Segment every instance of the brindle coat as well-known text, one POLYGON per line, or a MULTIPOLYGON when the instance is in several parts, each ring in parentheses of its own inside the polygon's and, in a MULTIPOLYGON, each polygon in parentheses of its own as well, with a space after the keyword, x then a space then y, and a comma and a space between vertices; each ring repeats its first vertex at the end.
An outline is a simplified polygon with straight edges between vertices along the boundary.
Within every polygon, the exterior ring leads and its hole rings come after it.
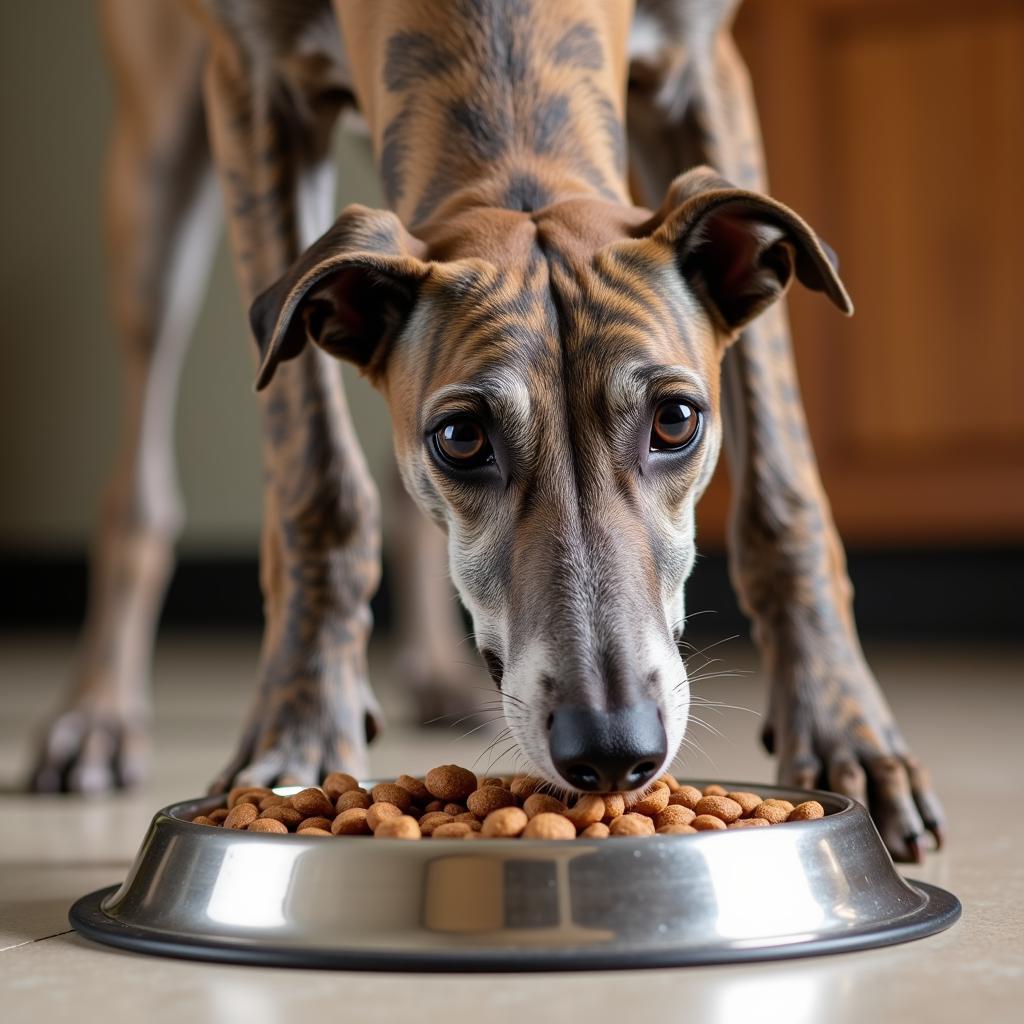
POLYGON ((261 353, 259 376, 267 483, 261 572, 267 618, 259 692, 237 753, 214 784, 313 780, 328 769, 360 770, 378 718, 364 663, 370 599, 379 579, 377 498, 352 430, 333 357, 355 361, 389 400, 401 473, 408 492, 447 532, 451 569, 521 749, 539 771, 555 779, 545 742, 547 716, 559 702, 613 707, 643 699, 658 702, 674 756, 686 724, 689 684, 675 645, 683 631, 683 585, 694 560, 694 508, 725 440, 733 477, 732 574, 773 682, 765 739, 785 783, 829 786, 868 803, 893 854, 918 859, 923 830, 941 837, 942 813, 922 770, 910 755, 857 643, 843 555, 817 474, 799 398, 781 295, 794 275, 849 313, 849 301, 819 241, 795 213, 764 197, 763 159, 749 83, 729 33, 736 0, 559 0, 390 0, 382 2, 191 0, 192 21, 174 0, 105 0, 105 20, 122 97, 111 171, 117 309, 129 364, 126 444, 101 531, 81 672, 70 707, 52 725, 35 780, 40 788, 100 788, 137 776, 147 714, 142 680, 177 517, 168 447, 170 395, 211 234, 204 114, 240 279, 261 353), (329 231, 332 179, 327 140, 339 112, 356 104, 369 126, 391 212, 348 207, 329 231), (446 466, 430 444, 436 425, 459 413, 486 423, 495 461, 469 473, 446 466), (650 421, 659 400, 683 396, 701 415, 699 434, 683 452, 649 452, 650 421))

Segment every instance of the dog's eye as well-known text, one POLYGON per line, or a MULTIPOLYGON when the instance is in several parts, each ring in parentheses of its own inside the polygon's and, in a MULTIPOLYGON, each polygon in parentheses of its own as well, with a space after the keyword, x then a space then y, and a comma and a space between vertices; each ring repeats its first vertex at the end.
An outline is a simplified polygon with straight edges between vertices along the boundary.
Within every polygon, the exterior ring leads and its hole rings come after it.
POLYGON ((686 402, 678 400, 671 400, 662 403, 656 411, 652 426, 650 444, 652 450, 668 451, 681 449, 690 443, 696 435, 700 421, 700 414, 695 408, 686 402))
POLYGON ((484 428, 476 420, 466 417, 462 417, 446 421, 434 433, 434 444, 441 458, 449 464, 457 468, 471 468, 493 461, 493 453, 484 428))

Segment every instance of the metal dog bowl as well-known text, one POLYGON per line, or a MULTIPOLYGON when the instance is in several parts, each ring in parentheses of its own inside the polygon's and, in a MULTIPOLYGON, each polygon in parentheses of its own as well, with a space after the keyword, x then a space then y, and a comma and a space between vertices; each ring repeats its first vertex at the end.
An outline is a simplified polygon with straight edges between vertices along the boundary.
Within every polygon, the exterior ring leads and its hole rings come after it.
POLYGON ((800 801, 813 797, 827 809, 823 819, 752 829, 592 841, 335 839, 232 831, 191 824, 191 818, 218 805, 217 798, 175 803, 156 814, 125 883, 84 896, 70 909, 71 924, 91 939, 127 949, 180 957, 267 965, 402 970, 551 970, 627 968, 753 961, 820 954, 900 943, 950 927, 960 914, 959 900, 941 888, 901 879, 863 807, 836 794, 729 783, 729 787, 800 801))

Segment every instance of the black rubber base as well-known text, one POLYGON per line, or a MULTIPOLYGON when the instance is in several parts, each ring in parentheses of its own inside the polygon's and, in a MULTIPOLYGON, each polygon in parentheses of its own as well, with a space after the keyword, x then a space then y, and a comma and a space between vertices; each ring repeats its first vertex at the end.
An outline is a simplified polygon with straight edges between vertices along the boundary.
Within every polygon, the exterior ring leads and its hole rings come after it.
POLYGON ((480 949, 426 953, 385 950, 270 948, 234 942, 171 936, 122 924, 105 915, 100 902, 119 887, 112 886, 82 897, 71 908, 68 919, 73 927, 89 939, 126 950, 178 958, 259 966, 399 972, 427 971, 468 972, 565 971, 681 967, 791 959, 882 947, 919 939, 946 929, 959 919, 962 909, 959 900, 949 892, 929 884, 907 880, 929 900, 918 912, 893 925, 852 931, 841 936, 759 948, 663 951, 639 950, 634 952, 480 949))

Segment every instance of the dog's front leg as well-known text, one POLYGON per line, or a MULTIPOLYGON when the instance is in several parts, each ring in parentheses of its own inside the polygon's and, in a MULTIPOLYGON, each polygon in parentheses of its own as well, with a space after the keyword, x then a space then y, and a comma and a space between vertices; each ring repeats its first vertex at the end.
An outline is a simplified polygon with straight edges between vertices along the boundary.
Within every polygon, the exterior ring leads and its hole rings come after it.
MULTIPOLYGON (((926 828, 940 841, 944 817, 924 771, 912 757, 860 647, 853 619, 844 555, 819 478, 800 401, 787 319, 778 305, 752 323, 725 356, 723 375, 726 439, 734 493, 731 533, 731 573, 745 611, 750 615, 771 683, 770 707, 764 737, 767 748, 778 756, 780 781, 801 786, 826 786, 867 803, 892 854, 903 859, 920 858, 919 838, 926 828)), ((661 26, 657 45, 647 31, 630 100, 630 135, 639 186, 660 195, 670 177, 689 163, 708 162, 738 185, 764 191, 764 165, 756 113, 746 72, 727 27, 733 4, 700 5, 681 0, 674 4, 639 8, 638 17, 661 26)))
MULTIPOLYGON (((365 649, 370 626, 369 600, 379 579, 378 500, 350 421, 336 364, 320 350, 312 348, 282 368, 261 399, 266 479, 261 574, 266 620, 259 688, 238 749, 212 788, 220 791, 232 784, 313 783, 330 770, 364 771, 366 742, 377 729, 377 708, 367 681, 365 649)), ((205 89, 213 152, 222 182, 237 269, 246 304, 284 271, 296 256, 330 221, 333 196, 327 149, 330 126, 337 112, 326 90, 318 92, 316 103, 295 102, 297 86, 241 46, 245 33, 215 27, 205 89)))

